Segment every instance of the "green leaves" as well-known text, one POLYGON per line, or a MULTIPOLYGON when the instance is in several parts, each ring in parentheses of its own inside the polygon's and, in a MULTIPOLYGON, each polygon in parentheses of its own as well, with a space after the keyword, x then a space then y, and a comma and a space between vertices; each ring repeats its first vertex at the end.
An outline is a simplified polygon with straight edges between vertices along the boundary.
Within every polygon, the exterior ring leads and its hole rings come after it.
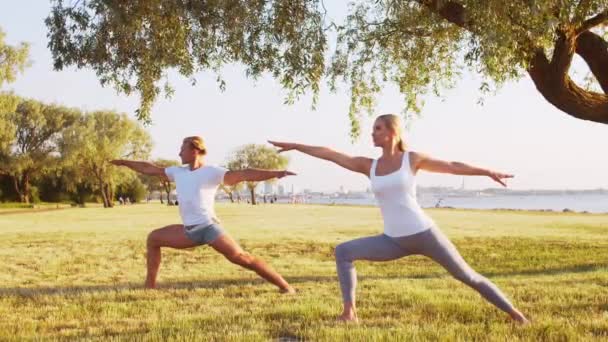
POLYGON ((468 0, 457 1, 441 0, 352 0, 344 23, 329 22, 323 5, 317 0, 212 0, 208 1, 138 0, 129 1, 109 0, 72 1, 54 0, 52 12, 46 20, 49 31, 49 44, 57 70, 71 65, 95 69, 101 82, 127 94, 137 92, 142 100, 137 116, 145 123, 151 120, 151 108, 158 95, 173 93, 170 85, 161 83, 172 68, 194 81, 196 72, 209 71, 216 74, 219 89, 226 88, 219 70, 227 64, 240 63, 246 66, 246 75, 254 79, 269 73, 288 91, 284 103, 291 104, 307 91, 313 92, 313 107, 317 100, 322 78, 326 78, 331 90, 336 90, 339 83, 346 83, 350 93, 349 115, 352 137, 359 136, 359 120, 363 112, 374 113, 376 96, 388 81, 397 86, 404 98, 403 113, 420 113, 425 95, 441 96, 444 90, 453 86, 465 69, 481 74, 483 83, 496 88, 508 81, 520 78, 530 69, 531 58, 540 51, 551 56, 559 30, 575 31, 589 26, 589 19, 608 10, 608 4, 603 0, 576 1, 468 0), (335 34, 336 44, 330 54, 328 42, 335 34))
POLYGON ((281 169, 286 167, 289 161, 288 158, 277 153, 275 149, 264 145, 252 144, 247 144, 236 150, 227 163, 227 168, 231 170, 240 170, 249 168, 266 169, 270 170, 275 169, 281 169))
MULTIPOLYGON (((243 1, 229 0, 193 1, 145 0, 127 1, 97 0, 75 3, 56 0, 46 23, 49 30, 49 47, 53 55, 55 69, 60 70, 68 66, 89 67, 95 70, 102 84, 109 85, 126 94, 137 91, 141 97, 138 119, 149 123, 152 104, 160 93, 171 94, 170 88, 160 83, 165 77, 168 69, 176 69, 183 75, 190 78, 194 73, 205 70, 218 74, 222 65, 239 62, 247 66, 246 75, 254 79, 267 72, 277 78, 290 93, 289 98, 296 98, 309 88, 317 91, 324 69, 325 36, 321 29, 322 20, 317 8, 317 0, 243 1)), ((225 86, 218 76, 220 89, 225 86)))
POLYGON ((28 58, 29 50, 29 45, 25 43, 22 43, 17 46, 11 46, 6 44, 4 40, 5 38, 5 34, 0 28, 0 87, 7 83, 13 82, 15 80, 17 73, 22 72, 29 64, 28 58))
MULTIPOLYGON (((272 170, 282 169, 286 168, 289 162, 288 158, 277 153, 275 149, 264 145, 253 144, 249 144, 243 146, 235 151, 232 156, 229 157, 226 167, 231 170, 241 170, 249 168, 272 170)), ((247 182, 247 186, 251 189, 255 188, 258 183, 256 182, 247 182)))

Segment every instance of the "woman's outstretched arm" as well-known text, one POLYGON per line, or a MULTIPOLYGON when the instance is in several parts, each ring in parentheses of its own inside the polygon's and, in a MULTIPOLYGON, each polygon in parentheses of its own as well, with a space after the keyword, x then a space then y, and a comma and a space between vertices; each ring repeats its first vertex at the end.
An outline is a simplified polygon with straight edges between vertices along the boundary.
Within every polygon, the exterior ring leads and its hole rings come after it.
POLYGON ((233 185, 243 181, 264 181, 269 179, 278 178, 282 178, 288 176, 295 175, 295 173, 288 171, 284 170, 274 171, 270 170, 254 169, 246 169, 242 170, 227 171, 224 177, 223 183, 227 185, 233 185))
POLYGON ((465 163, 453 161, 445 161, 433 158, 424 154, 415 152, 411 152, 411 165, 414 171, 423 170, 439 173, 446 173, 458 175, 485 176, 489 177, 498 183, 506 187, 504 179, 513 178, 513 175, 499 172, 491 170, 470 165, 465 163))
POLYGON ((137 172, 148 175, 155 176, 165 176, 164 168, 155 165, 149 162, 143 161, 121 160, 111 160, 110 163, 117 166, 125 166, 137 172))
POLYGON ((296 150, 314 157, 326 160, 333 162, 346 169, 369 176, 372 159, 365 157, 355 157, 339 152, 333 150, 329 148, 320 146, 313 146, 301 144, 286 142, 269 141, 269 143, 279 148, 279 153, 292 150, 296 150))

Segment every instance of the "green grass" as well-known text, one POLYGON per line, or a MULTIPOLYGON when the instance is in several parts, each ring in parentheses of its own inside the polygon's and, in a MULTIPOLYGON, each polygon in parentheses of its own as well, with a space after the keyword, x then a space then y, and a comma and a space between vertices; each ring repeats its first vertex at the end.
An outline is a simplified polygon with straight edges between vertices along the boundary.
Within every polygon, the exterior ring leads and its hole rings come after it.
POLYGON ((252 273, 230 264, 208 247, 185 251, 165 250, 159 278, 160 291, 141 290, 144 274, 145 237, 151 229, 179 221, 177 208, 150 204, 119 207, 113 209, 91 208, 0 215, 0 340, 56 339, 103 340, 234 340, 338 340, 361 341, 390 340, 577 340, 608 339, 608 215, 447 210, 428 210, 444 231, 451 237, 467 261, 478 271, 497 283, 516 305, 535 322, 523 328, 509 323, 506 315, 484 302, 475 292, 448 276, 445 271, 429 260, 417 256, 384 263, 358 262, 359 285, 358 297, 360 325, 337 324, 334 320, 341 307, 332 249, 339 243, 357 237, 375 234, 381 231, 381 220, 377 208, 363 207, 272 205, 254 207, 243 205, 218 204, 218 212, 225 228, 250 252, 264 258, 300 291, 297 296, 283 296, 252 273))
POLYGON ((44 202, 40 203, 28 203, 30 204, 15 202, 0 202, 0 214, 20 212, 34 212, 66 208, 70 207, 70 204, 66 203, 48 203, 44 202))

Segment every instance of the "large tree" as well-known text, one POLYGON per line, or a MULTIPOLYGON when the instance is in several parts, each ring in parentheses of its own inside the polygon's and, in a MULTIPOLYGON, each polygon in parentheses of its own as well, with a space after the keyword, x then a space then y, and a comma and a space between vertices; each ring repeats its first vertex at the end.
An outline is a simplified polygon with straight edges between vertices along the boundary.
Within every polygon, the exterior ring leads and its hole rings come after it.
POLYGON ((64 133, 60 151, 66 162, 70 164, 73 172, 72 177, 73 184, 87 184, 94 188, 102 198, 105 207, 114 207, 114 193, 115 187, 119 180, 128 177, 128 170, 112 167, 110 161, 114 159, 146 159, 151 149, 151 139, 148 133, 136 122, 130 119, 126 115, 108 111, 96 111, 82 116, 79 121, 64 133))
POLYGON ((32 178, 38 176, 48 168, 55 166, 57 159, 52 155, 58 153, 58 144, 63 132, 75 122, 78 114, 75 110, 56 105, 47 105, 34 100, 24 100, 17 105, 16 111, 0 115, 0 122, 6 121, 1 126, 8 126, 12 135, 4 143, 0 143, 0 158, 0 173, 10 177, 21 202, 29 203, 31 199, 30 186, 32 178))
MULTIPOLYGON (((25 42, 17 46, 12 46, 5 43, 5 34, 0 28, 0 89, 5 84, 14 81, 18 72, 22 72, 29 63, 28 60, 29 46, 25 42)), ((16 109, 21 99, 9 92, 1 91, 0 94, 0 155, 8 155, 7 151, 10 147, 15 135, 15 125, 9 117, 16 109)), ((0 160, 1 163, 6 161, 0 160)))
MULTIPOLYGON (((604 0, 485 0, 363 0, 351 1, 345 22, 331 22, 322 0, 187 1, 183 0, 104 0, 72 1, 54 0, 52 11, 46 20, 55 67, 61 69, 71 65, 94 68, 103 84, 109 84, 126 93, 137 92, 141 95, 140 118, 148 121, 152 103, 160 92, 168 70, 176 70, 189 78, 202 69, 219 73, 222 66, 236 62, 246 65, 246 74, 254 78, 269 72, 289 91, 289 102, 308 89, 317 95, 321 79, 326 75, 333 90, 337 81, 346 82, 350 87, 352 134, 357 135, 360 112, 373 110, 375 96, 387 81, 395 83, 405 97, 405 110, 420 111, 422 96, 430 92, 438 93, 453 85, 465 68, 478 72, 485 78, 480 89, 488 89, 528 74, 543 97, 561 111, 580 119, 608 123, 608 49, 605 26, 608 21, 608 3, 604 0), (569 75, 573 55, 579 55, 587 64, 598 89, 578 86, 569 75), (331 59, 327 60, 328 37, 337 36, 331 59)), ((224 83, 218 75, 221 88, 224 83)))
MULTIPOLYGON (((254 144, 248 144, 237 149, 230 157, 226 165, 229 170, 242 170, 250 168, 272 170, 283 169, 287 167, 289 161, 287 157, 278 154, 276 150, 267 146, 254 144)), ((250 192, 251 198, 251 204, 256 205, 255 190, 259 182, 247 181, 245 183, 250 192)))

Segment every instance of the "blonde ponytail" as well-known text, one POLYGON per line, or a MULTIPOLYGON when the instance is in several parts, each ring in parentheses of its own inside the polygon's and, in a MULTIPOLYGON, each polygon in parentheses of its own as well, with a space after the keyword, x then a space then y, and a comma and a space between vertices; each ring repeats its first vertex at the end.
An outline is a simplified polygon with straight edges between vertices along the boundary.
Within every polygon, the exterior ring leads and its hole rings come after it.
POLYGON ((184 138, 183 143, 188 143, 192 146, 191 147, 199 151, 202 155, 206 155, 206 147, 203 138, 199 136, 192 136, 184 138))
POLYGON ((400 117, 394 114, 385 114, 380 116, 376 119, 380 119, 385 125, 385 126, 391 130, 397 135, 398 139, 397 146, 400 151, 405 152, 407 147, 404 140, 403 141, 402 134, 401 121, 400 117))
POLYGON ((406 150, 406 145, 403 139, 400 137, 397 145, 399 149, 401 152, 405 152, 406 150))

